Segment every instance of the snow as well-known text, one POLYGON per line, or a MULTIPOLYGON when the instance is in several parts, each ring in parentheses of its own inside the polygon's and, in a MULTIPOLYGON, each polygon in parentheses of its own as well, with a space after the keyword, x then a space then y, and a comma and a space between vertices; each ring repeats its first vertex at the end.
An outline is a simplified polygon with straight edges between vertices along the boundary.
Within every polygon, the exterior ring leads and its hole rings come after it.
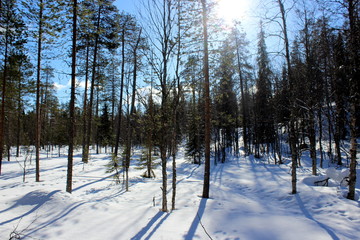
MULTIPOLYGON (((311 176, 311 161, 308 157, 302 158, 302 167, 298 169, 298 194, 290 195, 291 187, 290 162, 279 166, 251 157, 230 157, 225 164, 212 165, 210 199, 199 198, 202 192, 203 166, 190 164, 184 157, 181 150, 178 159, 178 177, 176 210, 166 213, 159 211, 161 204, 161 172, 159 166, 155 171, 157 179, 144 179, 140 177, 144 170, 130 169, 130 192, 125 192, 122 184, 116 185, 105 167, 110 158, 109 154, 92 154, 89 164, 82 164, 80 151, 75 154, 73 194, 65 193, 67 161, 66 155, 56 156, 57 150, 48 157, 43 152, 41 158, 41 182, 36 183, 34 173, 34 160, 28 164, 26 180, 23 184, 21 163, 25 157, 3 162, 3 172, 0 178, 0 239, 9 239, 11 232, 18 232, 23 239, 84 239, 88 240, 107 239, 175 239, 223 239, 268 240, 345 239, 360 239, 360 202, 349 200, 343 197, 347 190, 334 180, 326 187, 313 185, 315 180, 327 178, 326 172, 338 176, 345 171, 332 169, 319 169, 321 176, 311 176)), ((171 165, 169 161, 169 184, 171 188, 171 165)), ((169 190, 168 199, 170 209, 171 193, 169 190)), ((360 192, 358 182, 356 194, 360 192)))

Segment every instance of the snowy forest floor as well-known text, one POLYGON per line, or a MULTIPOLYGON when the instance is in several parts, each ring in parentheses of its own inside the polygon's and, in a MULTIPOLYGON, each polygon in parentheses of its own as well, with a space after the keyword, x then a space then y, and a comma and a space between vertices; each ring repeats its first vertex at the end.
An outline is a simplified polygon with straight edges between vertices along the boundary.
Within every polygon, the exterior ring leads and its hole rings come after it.
MULTIPOLYGON (((235 239, 253 240, 334 239, 360 239, 360 202, 348 200, 343 197, 347 189, 334 182, 327 187, 313 185, 313 181, 322 177, 311 177, 311 162, 307 156, 302 158, 302 167, 298 169, 298 194, 290 195, 291 189, 290 162, 281 165, 269 164, 267 160, 259 160, 252 157, 230 157, 225 164, 212 165, 210 199, 203 199, 198 196, 202 193, 203 166, 190 164, 184 157, 182 149, 178 157, 178 172, 176 210, 168 213, 161 212, 161 170, 159 166, 155 171, 156 179, 145 179, 140 176, 144 170, 130 169, 130 192, 125 192, 122 184, 116 185, 105 167, 110 158, 109 154, 93 154, 88 164, 82 164, 80 151, 75 156, 73 194, 65 193, 67 163, 66 155, 48 157, 44 154, 41 159, 41 182, 36 183, 34 173, 34 159, 27 169, 26 182, 22 181, 22 169, 19 163, 23 163, 24 157, 9 162, 3 161, 3 172, 0 178, 0 239, 10 239, 10 233, 16 233, 23 239, 84 239, 88 240, 109 239, 165 239, 235 239)), ((358 169, 357 195, 360 194, 359 173, 358 169)), ((171 166, 170 161, 168 165, 169 180, 171 180, 171 166)), ((325 169, 319 169, 321 175, 325 175, 325 169)), ((171 190, 168 196, 170 209, 171 190)))

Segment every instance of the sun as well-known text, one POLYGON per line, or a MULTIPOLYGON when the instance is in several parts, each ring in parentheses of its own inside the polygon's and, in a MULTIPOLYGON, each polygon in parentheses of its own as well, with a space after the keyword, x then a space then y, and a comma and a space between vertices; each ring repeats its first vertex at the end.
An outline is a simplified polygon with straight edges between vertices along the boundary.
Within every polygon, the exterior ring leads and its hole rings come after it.
POLYGON ((215 6, 216 10, 215 10, 218 17, 222 19, 223 19, 226 24, 230 25, 232 24, 234 20, 240 20, 240 21, 246 17, 249 9, 249 1, 252 1, 250 0, 216 0, 217 4, 217 6, 215 6))

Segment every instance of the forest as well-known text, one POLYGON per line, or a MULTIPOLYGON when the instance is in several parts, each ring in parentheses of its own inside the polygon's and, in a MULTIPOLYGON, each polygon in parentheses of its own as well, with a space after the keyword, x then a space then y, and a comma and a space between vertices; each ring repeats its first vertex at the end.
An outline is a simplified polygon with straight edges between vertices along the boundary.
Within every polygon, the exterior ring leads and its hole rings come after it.
POLYGON ((178 151, 184 147, 186 156, 192 163, 204 167, 202 198, 209 198, 211 166, 226 163, 229 156, 253 156, 257 159, 269 159, 279 165, 291 160, 291 193, 297 194, 297 170, 301 165, 301 155, 308 151, 312 162, 312 175, 316 176, 327 162, 335 167, 343 166, 349 169, 347 199, 355 199, 357 156, 357 139, 360 135, 360 46, 360 2, 356 0, 303 1, 277 0, 264 0, 258 13, 256 49, 251 49, 240 20, 227 25, 216 13, 217 0, 141 0, 140 14, 134 15, 118 9, 114 0, 74 0, 70 1, 52 0, 0 0, 0 88, 1 98, 0 121, 0 175, 6 175, 6 161, 10 161, 33 148, 36 167, 35 182, 41 182, 42 170, 41 153, 63 148, 67 151, 67 178, 66 191, 72 193, 74 151, 80 151, 83 165, 90 163, 94 154, 106 153, 111 154, 107 170, 129 190, 129 171, 134 160, 135 150, 141 149, 141 162, 145 170, 143 178, 153 178, 155 167, 161 167, 161 211, 168 212, 168 190, 172 189, 171 210, 175 209, 178 151), (68 95, 59 95, 56 81, 60 78, 70 81, 68 95), (268 45, 270 41, 281 46, 278 52, 269 51, 268 45), (154 159, 161 159, 156 165, 154 159))

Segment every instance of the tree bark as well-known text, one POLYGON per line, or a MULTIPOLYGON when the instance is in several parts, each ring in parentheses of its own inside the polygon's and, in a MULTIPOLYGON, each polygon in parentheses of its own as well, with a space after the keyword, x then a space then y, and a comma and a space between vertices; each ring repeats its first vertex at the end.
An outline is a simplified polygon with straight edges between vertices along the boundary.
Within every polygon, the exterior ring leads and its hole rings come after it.
POLYGON ((285 50, 285 54, 287 65, 287 71, 290 89, 291 98, 290 103, 290 119, 289 130, 290 140, 289 138, 292 160, 292 168, 291 172, 292 178, 292 194, 296 194, 297 192, 296 186, 297 178, 296 174, 297 162, 298 157, 297 152, 296 139, 297 139, 295 126, 296 116, 296 112, 294 94, 294 90, 292 86, 292 73, 291 69, 290 50, 288 37, 287 30, 286 15, 284 6, 282 0, 278 0, 278 3, 280 10, 282 21, 282 27, 284 38, 285 50))
POLYGON ((357 122, 356 115, 357 108, 359 108, 360 90, 359 84, 360 80, 360 70, 359 65, 360 63, 358 46, 359 34, 360 29, 356 28, 359 26, 358 20, 356 10, 356 4, 359 4, 359 1, 347 0, 348 6, 348 15, 350 26, 350 44, 352 76, 350 82, 351 89, 350 104, 351 119, 350 124, 351 131, 350 152, 350 164, 349 187, 349 191, 347 197, 348 199, 355 200, 356 177, 356 171, 357 159, 356 157, 357 151, 356 120, 357 122))
POLYGON ((90 52, 89 40, 87 40, 86 52, 85 75, 85 86, 84 90, 83 109, 83 137, 82 141, 83 141, 82 145, 83 149, 83 155, 84 157, 87 153, 86 152, 86 144, 87 130, 88 112, 87 99, 87 95, 89 72, 89 50, 90 52))
POLYGON ((72 42, 72 53, 71 76, 71 95, 69 108, 70 110, 70 116, 69 123, 70 121, 69 132, 69 142, 68 157, 67 180, 66 191, 70 193, 72 192, 72 185, 73 157, 73 153, 75 134, 75 100, 76 94, 75 96, 76 78, 76 49, 77 27, 77 0, 73 0, 73 28, 72 33, 73 31, 72 42))
POLYGON ((202 198, 209 198, 210 186, 210 141, 211 135, 210 137, 211 132, 210 130, 211 126, 210 99, 210 94, 209 71, 209 64, 208 41, 208 30, 207 26, 208 22, 207 16, 208 12, 207 7, 207 0, 201 0, 202 6, 203 27, 204 47, 204 65, 203 70, 204 74, 204 78, 205 110, 205 159, 204 180, 202 198))
POLYGON ((38 39, 37 60, 37 71, 36 92, 36 118, 35 135, 35 139, 36 161, 36 182, 40 182, 40 155, 41 133, 41 107, 40 103, 41 87, 41 59, 42 47, 43 25, 43 0, 40 0, 39 18, 38 33, 38 39))
POLYGON ((7 82, 8 66, 7 64, 8 60, 9 30, 10 32, 8 24, 6 27, 5 34, 5 43, 4 60, 4 64, 2 89, 1 111, 0 124, 0 174, 1 176, 2 168, 2 164, 4 148, 4 137, 5 117, 5 103, 7 87, 7 82))
POLYGON ((96 30, 95 38, 94 51, 92 70, 92 75, 90 92, 89 107, 88 105, 87 133, 85 147, 85 149, 83 149, 83 155, 82 160, 84 163, 88 163, 89 159, 89 150, 91 142, 92 126, 92 122, 93 116, 92 115, 93 110, 94 94, 95 82, 97 73, 96 72, 97 59, 99 38, 101 9, 103 7, 100 5, 99 7, 97 19, 96 30))
POLYGON ((115 145, 114 154, 116 158, 118 156, 118 152, 120 139, 121 126, 122 114, 122 108, 123 92, 124 86, 125 66, 125 43, 126 23, 127 23, 126 20, 122 27, 121 44, 122 42, 121 52, 121 56, 122 60, 121 61, 121 70, 120 95, 118 111, 118 121, 116 135, 115 141, 115 145))
POLYGON ((242 124, 243 130, 243 138, 244 146, 245 156, 247 156, 249 152, 248 149, 248 138, 247 123, 246 104, 245 100, 244 81, 242 71, 240 55, 239 49, 239 45, 237 36, 235 36, 236 40, 236 45, 237 47, 236 51, 237 57, 237 61, 239 74, 240 84, 241 98, 242 110, 243 120, 242 124))

